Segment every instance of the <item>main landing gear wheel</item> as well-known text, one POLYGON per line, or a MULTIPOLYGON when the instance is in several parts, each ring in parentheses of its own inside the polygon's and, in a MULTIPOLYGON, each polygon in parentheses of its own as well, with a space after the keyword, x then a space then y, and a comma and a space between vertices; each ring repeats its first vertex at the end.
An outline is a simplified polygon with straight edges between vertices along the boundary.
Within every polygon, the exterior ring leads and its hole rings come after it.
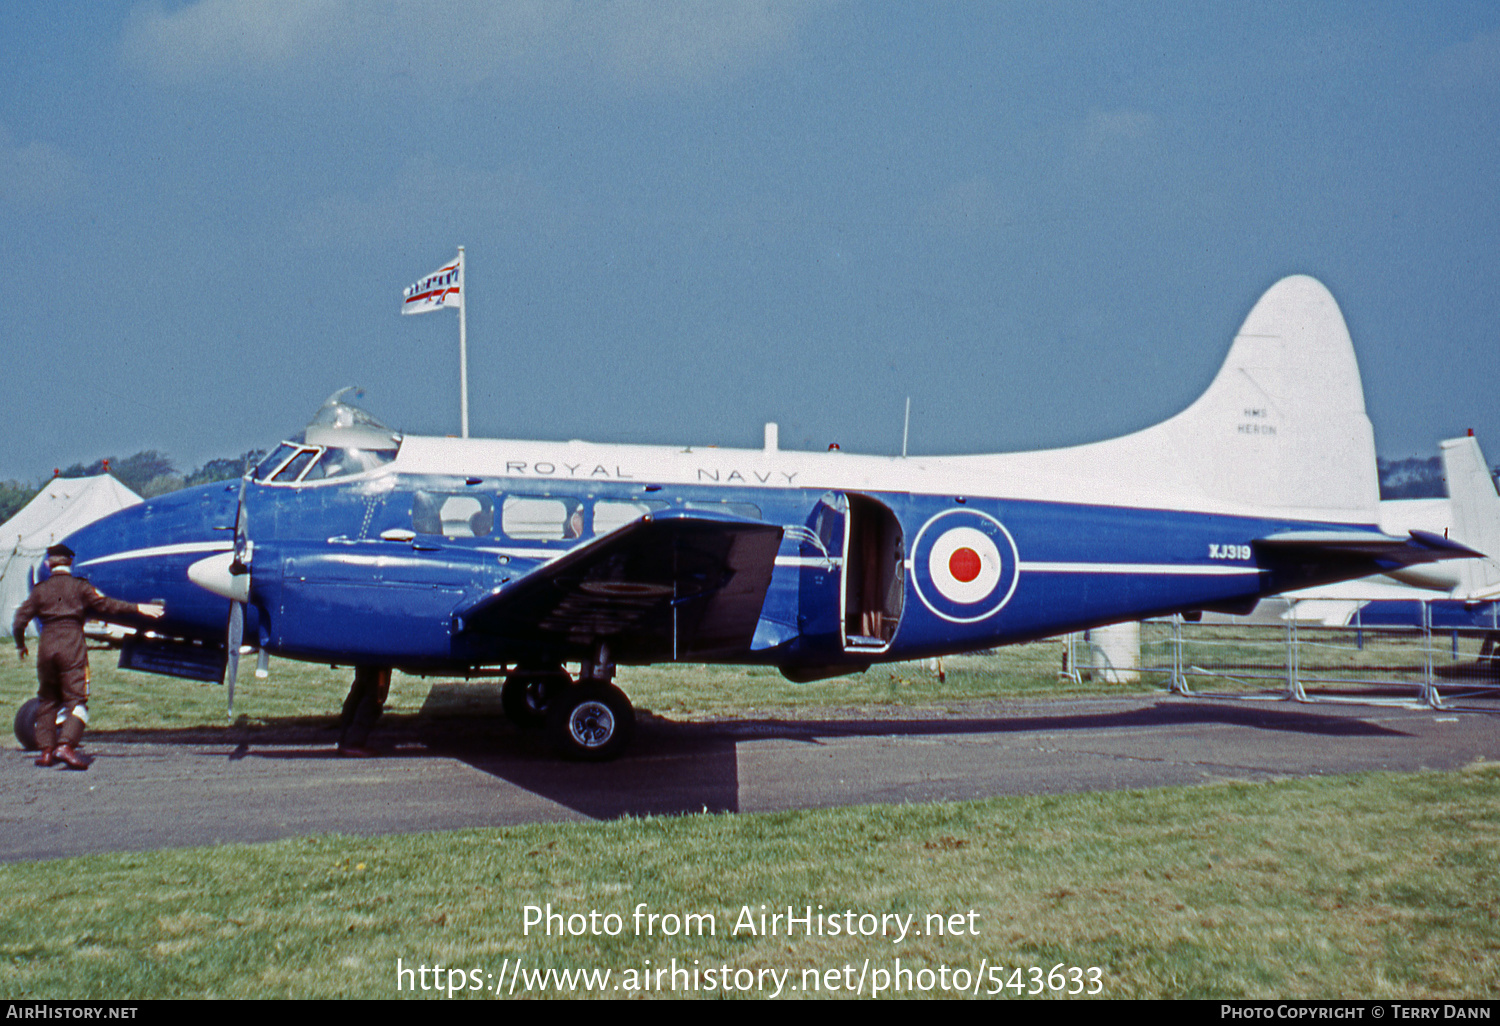
POLYGON ((561 756, 582 761, 607 761, 618 757, 628 745, 633 734, 635 723, 634 710, 627 696, 615 686, 593 682, 585 682, 556 695, 548 711, 548 726, 554 745, 561 756))
POLYGON ((562 668, 550 669, 520 668, 508 675, 502 689, 502 706, 506 715, 518 728, 527 729, 541 726, 546 722, 548 706, 554 696, 571 683, 571 679, 562 668))
POLYGON ((40 703, 38 698, 34 697, 21 704, 16 714, 13 726, 15 736, 25 750, 32 751, 37 750, 38 746, 35 730, 37 713, 40 703))

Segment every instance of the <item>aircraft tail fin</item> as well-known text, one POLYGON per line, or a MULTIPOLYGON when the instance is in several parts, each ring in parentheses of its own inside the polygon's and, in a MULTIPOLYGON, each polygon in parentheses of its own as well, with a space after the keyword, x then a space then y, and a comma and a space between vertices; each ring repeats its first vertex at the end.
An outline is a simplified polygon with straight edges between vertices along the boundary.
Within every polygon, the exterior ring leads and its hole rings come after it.
POLYGON ((1237 334, 1219 372, 1202 395, 1178 415, 1132 435, 1068 449, 1006 457, 994 469, 1011 477, 1036 480, 1038 493, 1085 502, 1127 503, 1154 507, 1371 525, 1378 522, 1379 495, 1373 432, 1365 410, 1362 385, 1347 326, 1331 293, 1316 279, 1298 275, 1278 281, 1256 303, 1237 334))
POLYGON ((1440 448, 1449 494, 1452 539, 1483 553, 1487 558, 1466 560, 1454 565, 1460 574, 1460 595, 1467 597, 1500 598, 1500 497, 1476 439, 1470 436, 1440 442, 1440 448))
POLYGON ((1360 376, 1347 326, 1334 298, 1320 282, 1304 275, 1279 280, 1252 308, 1209 388, 1185 411, 1152 430, 1160 431, 1191 470, 1201 491, 1222 501, 1321 519, 1376 522, 1379 497, 1373 432, 1366 413, 1360 376))

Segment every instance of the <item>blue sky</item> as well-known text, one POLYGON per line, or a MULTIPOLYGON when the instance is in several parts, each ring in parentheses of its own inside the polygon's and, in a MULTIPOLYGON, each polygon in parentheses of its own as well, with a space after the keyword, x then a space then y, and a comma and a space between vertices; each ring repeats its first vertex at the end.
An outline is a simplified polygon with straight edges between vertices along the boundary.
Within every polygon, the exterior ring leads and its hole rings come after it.
POLYGON ((1433 455, 1438 441, 1473 427, 1495 463, 1500 445, 1500 7, 1492 3, 868 3, 813 0, 386 3, 364 0, 53 4, 22 0, 0 36, 0 263, 10 287, 0 310, 0 478, 36 479, 72 462, 161 448, 186 469, 296 432, 328 393, 360 383, 376 416, 410 433, 458 432, 456 314, 399 317, 401 289, 467 247, 472 431, 474 435, 759 446, 763 421, 780 421, 782 446, 899 453, 904 398, 912 397, 911 452, 1002 451, 1083 442, 1144 427, 1185 407, 1213 376, 1238 325, 1265 287, 1288 273, 1312 273, 1332 289, 1352 330, 1381 454, 1433 455))

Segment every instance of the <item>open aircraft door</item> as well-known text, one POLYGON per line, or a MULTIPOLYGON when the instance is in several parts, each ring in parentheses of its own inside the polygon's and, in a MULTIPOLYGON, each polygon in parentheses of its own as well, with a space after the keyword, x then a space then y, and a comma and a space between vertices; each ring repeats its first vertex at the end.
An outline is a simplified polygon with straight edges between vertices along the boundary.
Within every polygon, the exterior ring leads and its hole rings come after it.
POLYGON ((805 616, 800 627, 804 636, 834 639, 843 652, 878 654, 890 647, 900 621, 905 598, 904 537, 898 518, 883 502, 858 493, 832 492, 824 494, 807 526, 820 556, 804 564, 801 606, 805 616), (814 618, 805 614, 813 610, 826 611, 814 618), (838 619, 835 623, 832 613, 836 608, 838 619))
POLYGON ((884 503, 864 495, 848 493, 842 565, 841 613, 843 646, 846 652, 882 653, 890 646, 899 625, 904 604, 905 580, 905 557, 903 532, 897 516, 884 503))

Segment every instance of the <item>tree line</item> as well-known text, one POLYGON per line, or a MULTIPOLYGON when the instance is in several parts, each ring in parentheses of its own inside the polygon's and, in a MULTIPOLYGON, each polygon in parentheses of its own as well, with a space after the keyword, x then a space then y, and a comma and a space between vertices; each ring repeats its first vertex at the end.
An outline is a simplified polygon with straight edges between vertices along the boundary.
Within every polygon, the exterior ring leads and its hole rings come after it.
MULTIPOLYGON (((1377 459, 1381 499, 1400 499, 1446 497, 1448 493, 1440 456, 1425 457, 1410 457, 1394 460, 1377 459)), ((1492 479, 1500 489, 1500 463, 1490 468, 1492 479)))
MULTIPOLYGON (((77 463, 55 471, 53 477, 70 478, 90 477, 109 473, 142 498, 150 498, 192 486, 239 478, 247 467, 266 455, 264 450, 251 450, 238 457, 213 459, 186 473, 180 473, 171 457, 157 450, 144 450, 123 458, 110 457, 99 459, 90 464, 77 463)), ((48 482, 49 478, 33 484, 14 480, 0 482, 0 522, 7 520, 34 498, 48 482)))

